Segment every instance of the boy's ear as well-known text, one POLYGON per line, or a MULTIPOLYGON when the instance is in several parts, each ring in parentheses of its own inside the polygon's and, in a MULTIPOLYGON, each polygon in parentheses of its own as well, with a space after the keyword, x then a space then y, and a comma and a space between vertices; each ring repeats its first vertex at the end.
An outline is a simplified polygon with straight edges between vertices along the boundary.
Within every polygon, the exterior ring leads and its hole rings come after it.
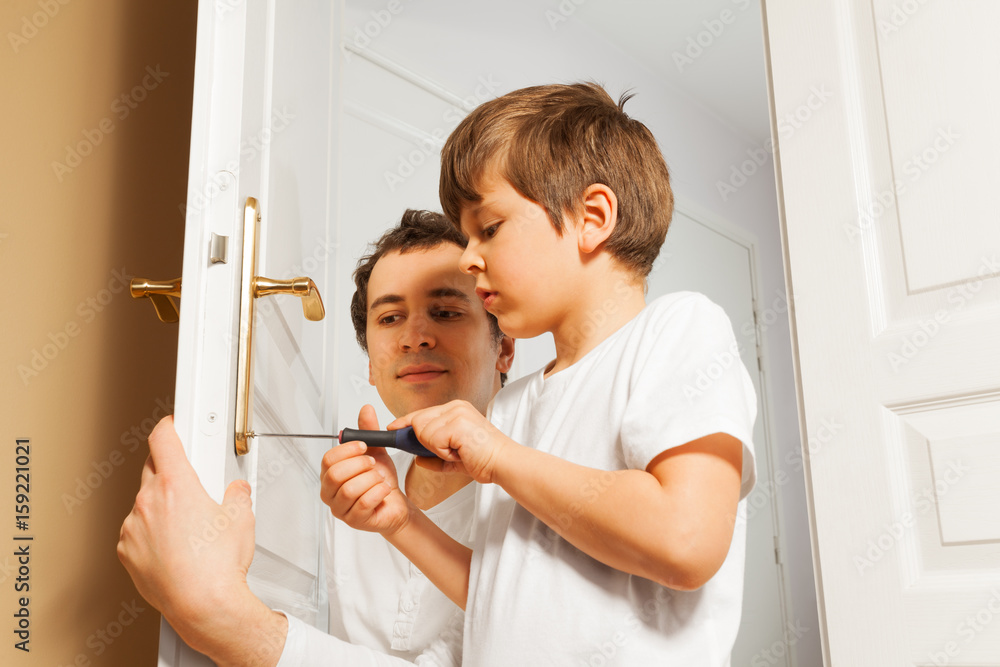
POLYGON ((583 193, 583 215, 577 231, 578 235, 578 243, 580 251, 588 254, 594 252, 610 235, 614 229, 617 222, 617 198, 614 192, 609 186, 599 183, 588 186, 583 193))

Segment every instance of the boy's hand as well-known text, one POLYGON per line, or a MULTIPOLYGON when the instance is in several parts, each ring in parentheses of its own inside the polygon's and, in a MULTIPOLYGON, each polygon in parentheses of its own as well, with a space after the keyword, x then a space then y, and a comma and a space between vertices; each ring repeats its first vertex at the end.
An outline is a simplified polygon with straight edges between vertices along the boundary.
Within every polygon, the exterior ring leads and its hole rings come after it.
POLYGON ((417 458, 417 464, 423 467, 448 472, 459 471, 464 472, 480 483, 492 483, 501 453, 514 443, 497 429, 468 401, 454 400, 445 404, 416 411, 397 419, 386 427, 391 430, 411 426, 420 442, 442 460, 417 458))
MULTIPOLYGON (((323 457, 321 469, 321 500, 330 507, 334 516, 356 529, 391 535, 405 527, 409 520, 410 504, 399 488, 395 467, 384 448, 369 447, 359 440, 332 447, 323 457)), ((364 430, 379 430, 374 408, 370 405, 364 405, 359 413, 358 428, 364 430)))

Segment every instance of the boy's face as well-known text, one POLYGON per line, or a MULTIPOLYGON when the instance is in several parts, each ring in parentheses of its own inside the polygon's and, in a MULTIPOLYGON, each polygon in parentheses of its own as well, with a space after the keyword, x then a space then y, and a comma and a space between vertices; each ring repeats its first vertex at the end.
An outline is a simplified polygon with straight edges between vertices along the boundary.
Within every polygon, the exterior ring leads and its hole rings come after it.
POLYGON ((548 331, 555 333, 579 299, 579 286, 573 282, 582 261, 574 233, 574 223, 565 216, 562 236, 555 230, 543 207, 520 194, 505 178, 493 176, 484 178, 480 188, 482 202, 463 206, 460 225, 469 242, 461 258, 461 269, 476 278, 476 291, 488 311, 497 316, 502 331, 515 338, 530 338, 548 331))
POLYGON ((387 253, 373 267, 368 286, 368 307, 366 331, 369 354, 369 379, 390 411, 397 416, 457 399, 467 400, 482 412, 500 385, 499 372, 509 370, 512 353, 505 357, 503 347, 493 343, 487 314, 475 292, 474 280, 457 269, 462 249, 447 241, 430 249, 387 253))

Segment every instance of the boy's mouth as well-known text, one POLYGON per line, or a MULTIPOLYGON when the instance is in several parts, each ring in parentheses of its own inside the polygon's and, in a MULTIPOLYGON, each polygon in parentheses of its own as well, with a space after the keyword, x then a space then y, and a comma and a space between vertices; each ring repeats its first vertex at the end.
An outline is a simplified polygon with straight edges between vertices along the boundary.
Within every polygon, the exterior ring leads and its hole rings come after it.
POLYGON ((489 309, 489 307, 495 299, 497 293, 492 291, 486 290, 482 288, 477 288, 476 293, 483 301, 484 308, 489 309))

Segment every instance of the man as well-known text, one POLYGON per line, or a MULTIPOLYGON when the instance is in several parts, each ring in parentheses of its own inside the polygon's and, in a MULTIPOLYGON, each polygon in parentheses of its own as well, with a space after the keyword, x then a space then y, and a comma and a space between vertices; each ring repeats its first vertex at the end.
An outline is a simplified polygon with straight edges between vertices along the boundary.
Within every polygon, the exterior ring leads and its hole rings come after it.
MULTIPOLYGON (((339 642, 269 608, 249 591, 246 580, 254 545, 249 484, 241 480, 231 483, 220 507, 203 490, 167 417, 150 434, 150 451, 135 506, 123 525, 118 554, 143 597, 158 609, 188 644, 224 665, 295 665, 320 654, 348 665, 394 657, 412 661, 438 638, 459 611, 424 578, 407 567, 390 566, 400 556, 377 535, 358 533, 329 518, 327 564, 330 587, 330 630, 339 642), (188 538, 198 534, 207 521, 229 526, 194 558, 188 538)), ((407 210, 399 226, 385 234, 358 267, 351 315, 360 345, 368 352, 370 379, 388 408, 396 416, 461 397, 485 412, 489 400, 500 387, 513 358, 513 340, 503 335, 476 295, 474 279, 457 268, 465 240, 440 214, 407 210)), ((410 465, 408 455, 394 454, 406 495, 458 540, 467 542, 472 509, 470 478, 443 474, 410 465)), ((378 429, 373 408, 365 405, 359 417, 359 428, 378 429)), ((457 661, 445 640, 428 650, 444 661, 457 661)), ((372 448, 369 452, 385 466, 386 453, 372 448)))

